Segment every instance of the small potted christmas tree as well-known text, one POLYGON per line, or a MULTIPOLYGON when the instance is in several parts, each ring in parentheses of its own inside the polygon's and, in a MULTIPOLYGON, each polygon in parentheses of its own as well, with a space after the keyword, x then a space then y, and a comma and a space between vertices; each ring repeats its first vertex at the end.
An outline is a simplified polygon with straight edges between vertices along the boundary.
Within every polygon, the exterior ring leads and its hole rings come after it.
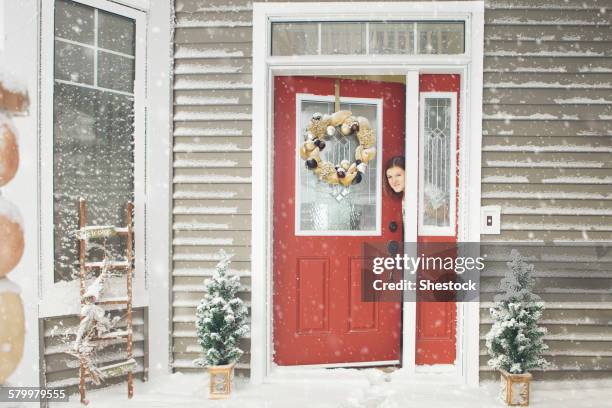
POLYGON ((241 286, 238 276, 228 274, 230 257, 221 249, 221 258, 211 279, 207 279, 205 283, 206 294, 197 308, 196 315, 196 326, 198 341, 203 350, 203 357, 194 362, 197 366, 208 367, 210 378, 210 390, 209 397, 213 399, 229 397, 231 391, 232 371, 236 362, 241 358, 243 352, 239 347, 239 342, 242 336, 248 332, 247 317, 247 310, 242 300, 236 296, 241 286))
POLYGON ((537 323, 542 315, 544 305, 539 296, 532 293, 534 282, 533 274, 534 266, 526 263, 524 259, 516 250, 511 250, 511 261, 507 263, 509 270, 501 282, 501 293, 495 296, 495 306, 489 310, 493 319, 493 325, 486 337, 486 345, 491 358, 488 362, 489 366, 500 370, 502 383, 500 396, 507 405, 516 405, 527 406, 529 402, 529 387, 532 376, 528 371, 538 368, 544 368, 549 364, 542 356, 543 351, 548 348, 542 341, 547 329, 538 327, 537 323))

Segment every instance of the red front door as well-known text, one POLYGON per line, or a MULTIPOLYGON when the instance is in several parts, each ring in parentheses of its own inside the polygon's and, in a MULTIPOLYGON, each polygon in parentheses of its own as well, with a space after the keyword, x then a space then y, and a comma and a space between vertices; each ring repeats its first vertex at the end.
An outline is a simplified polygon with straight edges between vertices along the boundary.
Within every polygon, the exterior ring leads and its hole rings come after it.
MULTIPOLYGON (((274 83, 274 145, 269 148, 274 151, 273 243, 273 338, 275 363, 281 365, 295 365, 396 362, 400 361, 401 327, 401 302, 361 302, 361 254, 363 242, 402 241, 402 230, 389 231, 389 224, 394 221, 401 226, 401 202, 382 193, 384 163, 393 156, 403 154, 404 138, 405 94, 403 84, 352 80, 339 80, 342 109, 352 110, 353 114, 367 117, 374 128, 378 128, 377 137, 381 140, 375 160, 368 163, 368 170, 361 183, 346 190, 327 185, 306 169, 298 153, 307 120, 314 112, 333 113, 334 79, 313 77, 276 77, 274 83), (376 101, 382 105, 377 109, 376 101)), ((330 161, 353 160, 355 145, 339 140, 329 140, 325 153, 330 161)))

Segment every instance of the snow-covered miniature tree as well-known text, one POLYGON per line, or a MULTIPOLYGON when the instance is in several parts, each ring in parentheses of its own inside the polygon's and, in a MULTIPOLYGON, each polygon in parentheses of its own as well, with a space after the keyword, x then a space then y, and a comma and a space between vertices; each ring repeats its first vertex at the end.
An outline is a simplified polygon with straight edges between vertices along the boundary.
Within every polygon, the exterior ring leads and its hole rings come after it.
POLYGON ((244 352, 239 347, 240 338, 248 331, 247 318, 247 310, 243 302, 237 295, 241 286, 239 276, 228 274, 230 258, 222 249, 221 258, 211 279, 207 279, 205 283, 206 294, 198 306, 196 313, 196 326, 198 341, 204 352, 203 358, 195 360, 196 365, 209 367, 230 364, 238 361, 244 352))
POLYGON ((501 293, 495 296, 495 306, 489 310, 494 321, 492 328, 486 337, 486 343, 489 354, 492 358, 488 361, 489 366, 498 369, 502 369, 513 374, 520 374, 525 373, 535 368, 544 368, 549 364, 542 356, 543 351, 548 348, 542 341, 547 329, 538 326, 537 322, 542 315, 544 304, 539 297, 532 292, 534 281, 533 275, 534 265, 526 263, 524 258, 515 250, 511 250, 511 261, 507 263, 509 270, 501 282, 501 293))

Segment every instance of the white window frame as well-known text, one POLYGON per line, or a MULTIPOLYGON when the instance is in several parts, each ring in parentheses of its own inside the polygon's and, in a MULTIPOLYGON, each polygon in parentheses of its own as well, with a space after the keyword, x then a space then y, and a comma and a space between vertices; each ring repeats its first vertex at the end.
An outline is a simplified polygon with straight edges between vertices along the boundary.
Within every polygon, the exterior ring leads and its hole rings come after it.
POLYGON ((377 138, 376 150, 377 154, 376 167, 376 224, 373 230, 354 231, 346 230, 327 230, 323 231, 307 230, 301 230, 301 216, 299 208, 301 203, 301 194, 299 174, 300 168, 304 165, 304 161, 300 159, 298 150, 303 140, 304 129, 300 129, 300 115, 302 102, 306 101, 317 102, 334 102, 336 97, 332 95, 326 96, 298 93, 296 96, 296 156, 295 175, 296 197, 294 208, 295 232, 296 236, 382 236, 382 204, 381 200, 382 194, 382 157, 380 152, 382 152, 383 126, 383 101, 379 98, 368 98, 340 97, 340 103, 353 104, 364 104, 376 106, 377 124, 376 134, 377 138))
MULTIPOLYGON (((79 279, 68 282, 54 282, 54 244, 53 194, 54 162, 53 154, 54 56, 54 10, 55 0, 41 2, 41 15, 40 128, 40 218, 40 298, 39 317, 45 317, 78 314, 80 310, 79 279), (62 303, 56 300, 63 299, 62 303)), ((145 212, 145 167, 146 163, 145 142, 145 106, 146 48, 147 42, 146 13, 108 0, 74 0, 79 3, 133 19, 136 25, 135 38, 134 125, 134 206, 135 274, 133 282, 133 307, 141 307, 148 304, 145 283, 146 279, 145 258, 145 233, 146 229, 145 212)), ((111 286, 125 287, 125 280, 117 278, 109 282, 111 286)))
MULTIPOLYGON (((414 2, 340 3, 254 3, 253 24, 253 102, 253 157, 259 158, 253 162, 252 201, 252 238, 251 265, 252 271, 251 382, 256 383, 280 381, 287 377, 274 375, 283 371, 273 363, 272 334, 272 245, 273 153, 269 148, 273 143, 273 84, 275 75, 406 75, 406 159, 408 163, 418 161, 418 149, 413 148, 418 141, 419 73, 455 73, 461 76, 461 92, 460 133, 471 137, 461 137, 461 156, 459 196, 458 237, 459 242, 479 242, 482 118, 484 11, 484 1, 457 1, 425 2, 414 2), (356 55, 270 57, 270 21, 315 21, 336 20, 427 19, 465 20, 465 55, 446 56, 442 55, 370 56, 356 55)), ((439 371, 447 371, 448 376, 437 376, 435 381, 456 382, 477 386, 479 373, 479 303, 457 303, 457 359, 455 365, 439 371)), ((404 303, 404 311, 402 364, 408 375, 425 375, 426 368, 416 367, 414 342, 416 307, 415 303, 404 303)), ((406 191, 406 213, 411 223, 405 229, 405 241, 417 242, 416 187, 406 191)), ((418 172, 406 170, 406 186, 417 186, 418 172)))
MULTIPOLYGON (((432 236, 454 236, 456 231, 456 197, 457 193, 456 184, 456 178, 457 130, 457 96, 455 92, 420 92, 420 104, 419 135, 424 136, 425 116, 425 102, 427 99, 442 98, 448 98, 451 102, 450 107, 451 111, 450 148, 450 170, 448 183, 450 187, 449 198, 449 226, 439 226, 425 225, 424 220, 425 213, 424 208, 424 188, 419 188, 418 220, 419 235, 432 236)), ((424 143, 419 143, 419 186, 424 186, 424 176, 425 172, 424 159, 424 143)))

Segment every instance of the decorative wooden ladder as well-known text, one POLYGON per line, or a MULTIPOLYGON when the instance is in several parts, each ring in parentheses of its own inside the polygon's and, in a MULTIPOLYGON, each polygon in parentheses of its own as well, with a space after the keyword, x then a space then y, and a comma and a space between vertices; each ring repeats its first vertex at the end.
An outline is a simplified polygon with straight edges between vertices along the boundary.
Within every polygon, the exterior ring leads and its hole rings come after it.
MULTIPOLYGON (((126 275, 127 297, 111 299, 96 299, 95 305, 117 305, 126 304, 127 320, 127 329, 122 331, 113 331, 99 335, 94 340, 102 343, 117 339, 127 338, 127 360, 98 368, 105 378, 114 377, 127 374, 128 398, 133 398, 133 370, 136 365, 133 355, 132 289, 134 256, 133 251, 133 214, 134 206, 132 202, 127 203, 126 218, 127 226, 122 228, 111 226, 86 226, 86 202, 82 197, 79 201, 79 232, 80 290, 81 306, 85 305, 84 295, 86 290, 85 285, 89 271, 101 271, 105 266, 115 270, 124 270, 126 275), (125 236, 127 241, 126 262, 87 262, 86 259, 88 239, 106 238, 111 236, 125 236)), ((86 396, 86 378, 88 374, 84 359, 80 358, 79 382, 80 400, 82 404, 87 404, 86 396)))

